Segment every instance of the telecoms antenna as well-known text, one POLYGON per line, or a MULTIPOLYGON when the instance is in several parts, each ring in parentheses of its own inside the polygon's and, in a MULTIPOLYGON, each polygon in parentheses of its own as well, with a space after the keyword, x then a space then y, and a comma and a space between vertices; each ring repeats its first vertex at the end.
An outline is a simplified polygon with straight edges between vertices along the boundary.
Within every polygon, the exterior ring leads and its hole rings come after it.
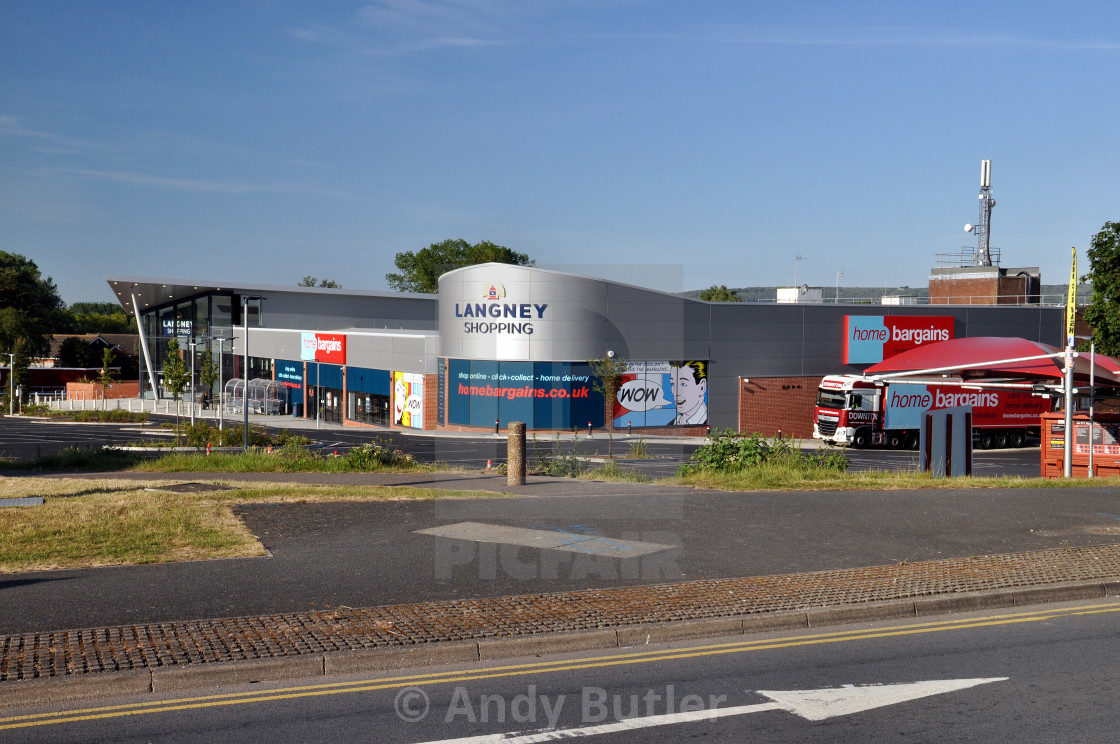
POLYGON ((990 247, 990 224, 992 208, 996 205, 996 201, 992 196, 990 179, 991 173, 991 160, 983 160, 981 172, 981 192, 979 196, 979 221, 978 225, 965 224, 965 232, 975 231, 977 236, 977 257, 979 266, 992 266, 990 247))

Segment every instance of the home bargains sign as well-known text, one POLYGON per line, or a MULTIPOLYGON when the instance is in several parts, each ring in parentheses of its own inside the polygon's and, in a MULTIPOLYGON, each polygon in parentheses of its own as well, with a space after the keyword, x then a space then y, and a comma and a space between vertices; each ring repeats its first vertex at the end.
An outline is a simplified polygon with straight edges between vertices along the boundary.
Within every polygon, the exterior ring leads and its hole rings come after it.
POLYGON ((902 352, 930 343, 954 339, 954 318, 950 316, 860 316, 850 315, 845 317, 844 362, 848 364, 876 363, 902 352))
POLYGON ((346 334, 308 333, 301 333, 301 360, 323 362, 341 365, 346 364, 346 334))

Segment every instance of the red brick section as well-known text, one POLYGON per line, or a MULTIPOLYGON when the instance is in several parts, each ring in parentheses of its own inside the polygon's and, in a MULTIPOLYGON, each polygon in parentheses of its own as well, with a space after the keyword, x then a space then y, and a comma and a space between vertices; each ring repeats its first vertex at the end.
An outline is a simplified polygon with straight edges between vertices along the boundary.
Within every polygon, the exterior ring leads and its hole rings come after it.
POLYGON ((1120 545, 1084 547, 784 575, 708 580, 648 586, 438 602, 321 612, 161 623, 26 634, 0 637, 0 697, 7 681, 267 658, 363 649, 401 647, 442 641, 514 637, 562 631, 617 628, 682 620, 750 616, 971 592, 1009 589, 1072 582, 1103 582, 1115 582, 1120 575, 1120 545))
POLYGON ((139 397, 139 381, 125 381, 112 383, 106 388, 95 382, 84 383, 74 382, 66 382, 66 390, 67 398, 71 400, 91 400, 114 399, 135 398, 139 397))
POLYGON ((747 380, 740 380, 739 411, 739 431, 745 434, 758 433, 768 437, 776 436, 781 429, 782 436, 808 439, 812 437, 817 389, 822 378, 818 376, 805 377, 752 377, 747 380))
POLYGON ((423 428, 426 430, 435 430, 439 428, 437 419, 438 413, 438 374, 424 374, 423 377, 423 409, 422 413, 423 419, 423 428))
POLYGON ((929 282, 929 304, 990 305, 994 304, 999 291, 999 282, 996 277, 988 278, 953 279, 939 279, 931 278, 929 282))

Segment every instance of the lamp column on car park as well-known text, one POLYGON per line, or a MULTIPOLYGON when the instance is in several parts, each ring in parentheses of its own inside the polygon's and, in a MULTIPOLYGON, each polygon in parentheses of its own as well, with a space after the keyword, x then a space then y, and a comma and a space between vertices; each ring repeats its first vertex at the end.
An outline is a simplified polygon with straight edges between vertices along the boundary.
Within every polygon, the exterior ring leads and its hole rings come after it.
POLYGON ((266 298, 259 296, 247 296, 242 296, 242 307, 244 330, 244 347, 243 351, 244 357, 244 380, 245 384, 242 403, 244 432, 243 451, 248 453, 249 443, 248 389, 249 383, 249 355, 248 332, 249 328, 248 317, 248 305, 250 301, 261 301, 266 298))

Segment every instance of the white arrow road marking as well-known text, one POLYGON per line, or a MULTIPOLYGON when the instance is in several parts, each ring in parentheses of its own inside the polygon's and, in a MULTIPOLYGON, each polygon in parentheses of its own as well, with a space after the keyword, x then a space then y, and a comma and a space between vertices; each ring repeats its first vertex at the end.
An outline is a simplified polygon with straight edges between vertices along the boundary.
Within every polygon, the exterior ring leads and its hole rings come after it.
POLYGON ((462 522, 455 524, 419 530, 415 533, 466 541, 502 544, 624 558, 640 556, 656 552, 672 549, 676 546, 559 531, 554 529, 547 530, 522 528, 473 522, 462 522))
POLYGON ((798 691, 756 691, 777 703, 784 709, 809 720, 818 721, 833 717, 851 714, 929 696, 946 693, 1008 679, 1008 677, 953 680, 939 680, 910 683, 833 688, 798 691))
POLYGON ((859 686, 796 691, 756 691, 774 702, 626 719, 599 725, 566 729, 543 729, 525 732, 513 732, 425 742, 424 744, 532 744, 668 725, 721 718, 774 710, 784 710, 814 722, 934 695, 941 694, 999 681, 1007 681, 1007 677, 952 680, 940 680, 898 684, 859 686))

